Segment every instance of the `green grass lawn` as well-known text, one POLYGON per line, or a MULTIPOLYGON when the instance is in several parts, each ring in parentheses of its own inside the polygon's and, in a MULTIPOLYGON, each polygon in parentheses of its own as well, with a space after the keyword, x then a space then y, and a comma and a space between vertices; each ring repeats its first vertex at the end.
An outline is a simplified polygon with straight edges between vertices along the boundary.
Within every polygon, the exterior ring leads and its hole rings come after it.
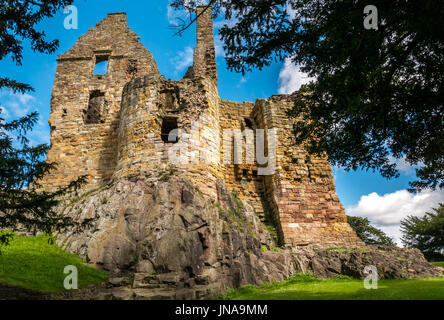
POLYGON ((43 235, 41 236, 26 238, 28 237, 15 236, 10 245, 3 248, 0 257, 0 283, 12 285, 35 290, 46 293, 55 293, 65 291, 63 284, 65 277, 69 275, 63 273, 65 266, 72 265, 76 266, 78 270, 78 284, 80 288, 93 284, 99 283, 108 277, 108 274, 99 270, 86 266, 80 258, 63 250, 56 245, 49 242, 50 237, 43 235))
POLYGON ((443 267, 444 269, 444 261, 440 261, 442 262, 432 262, 430 263, 436 266, 443 267))
POLYGON ((426 300, 444 300, 444 277, 428 279, 411 279, 389 280, 379 280, 377 290, 368 290, 364 288, 364 282, 360 280, 348 278, 340 279, 317 279, 309 275, 298 275, 283 282, 263 285, 258 287, 252 286, 246 286, 235 290, 231 290, 222 299, 239 300, 426 300))

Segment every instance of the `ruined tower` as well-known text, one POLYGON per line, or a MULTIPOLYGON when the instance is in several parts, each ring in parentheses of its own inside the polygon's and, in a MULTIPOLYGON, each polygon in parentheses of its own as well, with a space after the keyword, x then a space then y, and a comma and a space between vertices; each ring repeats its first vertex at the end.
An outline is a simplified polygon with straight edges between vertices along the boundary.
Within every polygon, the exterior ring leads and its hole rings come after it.
POLYGON ((51 115, 49 120, 51 132, 51 148, 47 155, 48 161, 57 163, 59 169, 46 177, 45 187, 49 189, 66 184, 79 176, 89 175, 89 180, 92 185, 97 185, 109 179, 114 172, 116 161, 117 130, 119 125, 119 116, 123 87, 130 80, 136 77, 148 74, 158 74, 157 65, 149 51, 138 41, 139 37, 127 27, 127 18, 125 13, 110 14, 87 33, 80 37, 74 46, 64 54, 59 56, 56 74, 51 97, 51 115), (108 64, 104 74, 95 74, 95 66, 100 63, 108 64))
MULTIPOLYGON (((51 149, 48 154, 48 160, 57 162, 59 167, 41 183, 49 190, 65 184, 81 175, 89 174, 88 188, 95 188, 105 183, 127 179, 143 177, 150 181, 160 181, 168 175, 179 174, 184 176, 209 199, 218 203, 217 184, 224 184, 252 207, 259 217, 273 222, 283 243, 288 246, 354 246, 362 244, 346 221, 345 212, 336 194, 331 167, 327 158, 320 158, 307 154, 303 148, 294 144, 292 133, 293 120, 285 113, 293 106, 293 97, 289 95, 277 95, 267 99, 241 103, 220 99, 217 87, 218 80, 213 33, 212 10, 202 6, 197 8, 197 43, 194 52, 194 62, 182 80, 176 81, 168 80, 159 75, 154 59, 148 50, 138 42, 138 38, 127 26, 126 15, 122 13, 111 14, 80 38, 73 48, 59 57, 51 104, 51 149), (224 152, 233 142, 233 136, 226 136, 226 131, 236 130, 255 133, 257 129, 276 130, 276 151, 267 149, 267 157, 277 168, 271 174, 261 175, 262 164, 256 160, 239 164, 225 163, 224 152), (95 64, 108 62, 108 71, 100 75, 94 74, 95 64)), ((273 138, 268 133, 266 144, 273 138)), ((246 158, 246 150, 241 157, 246 158)))
POLYGON ((213 27, 212 10, 206 6, 198 6, 196 13, 197 17, 196 24, 197 24, 196 33, 197 44, 194 50, 194 60, 193 69, 194 75, 208 78, 214 80, 217 87, 217 70, 215 53, 214 38, 213 27))

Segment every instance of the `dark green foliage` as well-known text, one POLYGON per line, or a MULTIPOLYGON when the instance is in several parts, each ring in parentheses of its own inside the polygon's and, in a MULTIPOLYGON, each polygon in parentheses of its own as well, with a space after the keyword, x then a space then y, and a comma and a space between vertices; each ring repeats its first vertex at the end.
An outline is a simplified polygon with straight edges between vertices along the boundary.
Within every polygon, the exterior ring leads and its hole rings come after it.
POLYGON ((14 234, 11 232, 0 232, 0 253, 1 253, 2 248, 8 246, 14 238, 14 234))
POLYGON ((347 216, 347 221, 358 236, 366 245, 376 245, 395 246, 394 241, 381 230, 376 228, 370 224, 370 222, 367 218, 347 216))
POLYGON ((411 248, 416 248, 423 252, 426 257, 431 258, 438 258, 444 256, 444 205, 440 204, 439 208, 433 209, 433 213, 426 213, 423 217, 409 216, 401 222, 401 230, 403 234, 401 240, 406 247, 411 248))
MULTIPOLYGON (((36 123, 39 115, 35 112, 20 119, 8 122, 3 119, 0 108, 0 230, 15 230, 19 228, 31 232, 45 232, 49 234, 53 231, 59 231, 70 226, 82 227, 89 221, 75 222, 70 218, 61 216, 54 211, 54 207, 58 204, 61 196, 70 191, 75 190, 85 182, 85 177, 81 177, 67 186, 54 192, 42 192, 38 183, 50 170, 55 169, 56 163, 48 163, 42 160, 48 150, 49 146, 44 144, 36 146, 30 146, 26 136, 36 123)), ((45 32, 35 30, 35 26, 47 17, 51 17, 59 10, 71 4, 73 0, 37 0, 33 1, 15 0, 0 0, 0 60, 10 56, 15 65, 22 65, 23 42, 26 40, 30 44, 33 51, 50 54, 54 52, 58 46, 58 40, 47 42, 45 32)), ((12 79, 0 77, 0 89, 8 88, 15 92, 22 93, 33 90, 31 86, 12 79)), ((0 247, 8 244, 12 239, 12 234, 3 232, 0 236, 0 247)))
MULTIPOLYGON (((35 26, 47 17, 52 17, 58 10, 71 4, 74 0, 36 0, 32 1, 20 0, 0 0, 0 61, 10 55, 13 62, 18 65, 22 65, 23 40, 28 40, 33 50, 37 52, 51 54, 57 49, 60 41, 56 40, 47 42, 45 32, 36 30, 35 26)), ((5 88, 9 88, 14 92, 20 92, 22 93, 33 90, 28 84, 21 83, 9 78, 0 77, 0 89, 5 88)))
MULTIPOLYGON (((88 222, 76 223, 70 218, 59 215, 53 209, 58 204, 61 196, 80 187, 85 181, 85 177, 81 177, 67 186, 54 192, 39 191, 41 187, 38 182, 42 178, 51 170, 55 168, 55 164, 46 162, 41 160, 45 155, 48 149, 48 145, 30 146, 26 134, 30 131, 37 120, 38 115, 33 113, 15 121, 7 122, 2 118, 0 113, 0 230, 17 230, 17 228, 23 228, 29 232, 44 232, 49 234, 54 231, 59 231, 67 227, 76 226, 80 227, 88 222), (15 134, 17 141, 12 140, 15 134)), ((9 234, 1 234, 0 239, 0 247, 7 244, 11 238, 9 234)))
MULTIPOLYGON (((289 57, 312 77, 316 77, 317 81, 309 84, 299 95, 292 114, 301 116, 295 127, 296 143, 305 143, 308 151, 320 154, 327 153, 332 163, 350 170, 362 169, 380 172, 386 178, 398 177, 399 173, 391 160, 390 156, 400 159, 404 157, 409 164, 422 166, 416 171, 418 180, 411 183, 411 191, 427 188, 444 188, 444 36, 444 2, 433 0, 374 1, 336 0, 216 0, 212 2, 215 14, 220 14, 234 22, 222 27, 219 31, 223 41, 228 68, 242 73, 269 65, 274 61, 281 61, 289 57), (378 8, 379 24, 378 30, 368 30, 363 27, 365 5, 374 5, 378 8)), ((193 10, 196 0, 174 0, 172 7, 193 10)))

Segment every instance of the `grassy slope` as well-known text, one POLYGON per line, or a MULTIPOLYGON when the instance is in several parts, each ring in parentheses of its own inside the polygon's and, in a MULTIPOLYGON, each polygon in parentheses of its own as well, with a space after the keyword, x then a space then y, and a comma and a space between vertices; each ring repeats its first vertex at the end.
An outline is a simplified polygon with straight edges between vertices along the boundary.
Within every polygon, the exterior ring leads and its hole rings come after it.
POLYGON ((422 279, 379 280, 377 290, 369 290, 365 289, 362 280, 350 279, 317 279, 307 275, 298 275, 287 281, 271 284, 267 284, 259 287, 249 286, 243 287, 239 289, 230 291, 223 299, 242 300, 420 300, 425 299, 440 300, 444 300, 444 278, 422 279))
POLYGON ((49 243, 49 236, 40 236, 28 238, 16 236, 9 246, 3 248, 0 257, 0 283, 4 283, 48 293, 53 293, 65 291, 63 284, 65 277, 69 275, 63 273, 65 266, 72 265, 78 267, 79 287, 84 287, 90 284, 94 284, 99 283, 108 277, 106 273, 87 266, 83 262, 80 258, 66 252, 54 244, 49 243))
POLYGON ((432 262, 430 263, 436 266, 443 267, 444 269, 444 261, 440 261, 442 262, 432 262))
MULTIPOLYGON (((444 299, 444 278, 426 279, 392 280, 379 280, 378 285, 378 290, 366 290, 363 286, 363 281, 352 279, 317 279, 307 275, 298 275, 287 281, 265 285, 258 287, 248 286, 235 290, 231 290, 225 299, 243 300, 255 299, 262 300, 285 299, 290 300, 307 299, 356 299, 444 299)), ((76 265, 79 273, 79 286, 84 287, 90 284, 99 283, 108 277, 106 273, 87 266, 77 256, 67 253, 57 246, 50 244, 48 235, 29 238, 16 236, 9 246, 3 249, 0 258, 0 283, 4 283, 49 293, 64 292, 63 281, 66 276, 63 272, 66 265, 76 265)), ((444 267, 444 262, 436 262, 432 264, 444 267)))

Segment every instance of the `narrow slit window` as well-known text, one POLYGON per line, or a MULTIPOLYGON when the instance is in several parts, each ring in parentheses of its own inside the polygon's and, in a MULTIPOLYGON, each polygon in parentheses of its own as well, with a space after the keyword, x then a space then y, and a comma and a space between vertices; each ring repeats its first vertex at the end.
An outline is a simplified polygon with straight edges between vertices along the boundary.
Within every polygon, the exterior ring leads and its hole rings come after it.
POLYGON ((109 56, 97 56, 96 58, 96 62, 94 70, 94 75, 103 75, 107 74, 108 70, 109 60, 109 56))
POLYGON ((178 123, 177 118, 165 118, 162 120, 161 137, 163 142, 168 143, 177 143, 179 139, 178 134, 178 123))

